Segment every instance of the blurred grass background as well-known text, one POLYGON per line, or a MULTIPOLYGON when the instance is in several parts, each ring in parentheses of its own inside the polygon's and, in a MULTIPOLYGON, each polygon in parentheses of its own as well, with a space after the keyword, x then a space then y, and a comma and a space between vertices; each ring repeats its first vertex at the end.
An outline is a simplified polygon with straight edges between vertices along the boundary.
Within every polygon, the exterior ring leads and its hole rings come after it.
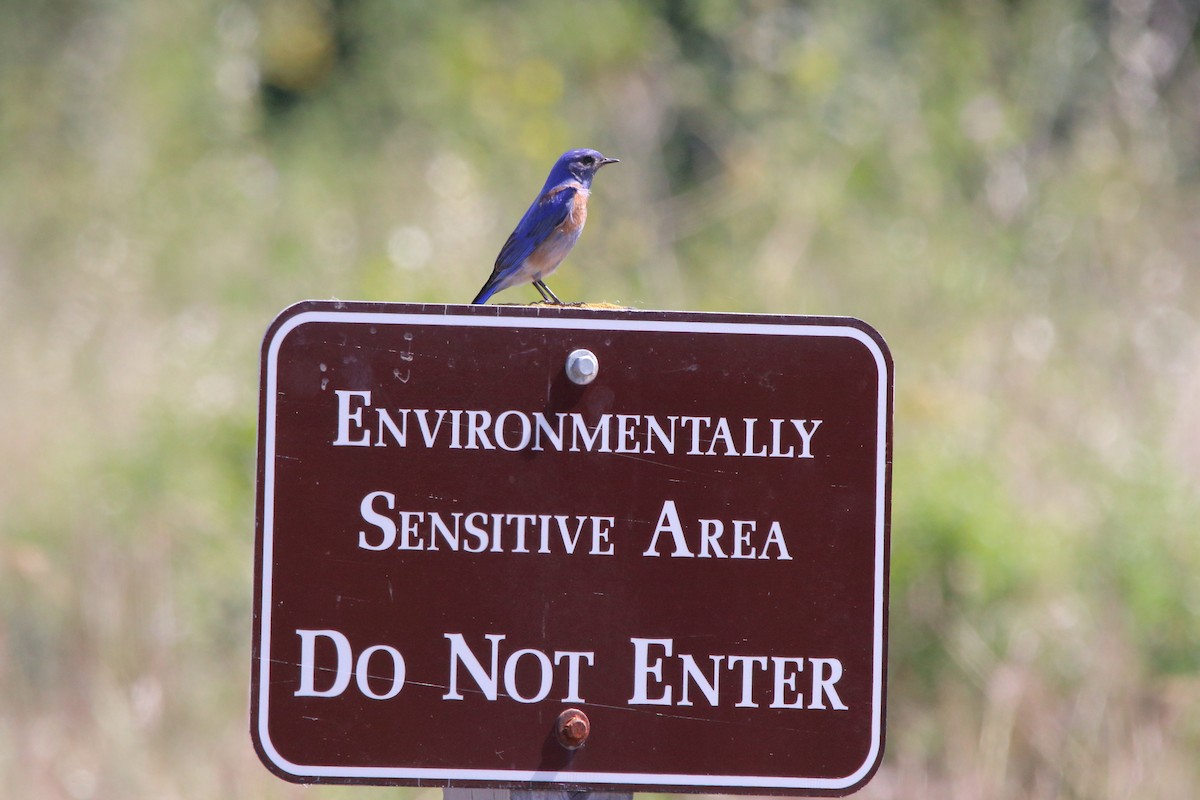
MULTIPOLYGON (((862 797, 1192 797, 1200 793, 1200 281, 1200 89, 1195 0, 911 0, 907 2, 392 2, 388 0, 185 1, 0 0, 0 420, 0 796, 16 798, 439 797, 438 791, 293 787, 274 778, 255 759, 247 729, 257 371, 260 338, 276 311, 301 298, 468 302, 558 153, 587 145, 624 160, 597 180, 588 232, 552 285, 560 296, 654 308, 855 315, 889 339, 897 372, 888 747, 883 767, 862 797)), ((500 301, 533 301, 529 287, 507 291, 500 301)))

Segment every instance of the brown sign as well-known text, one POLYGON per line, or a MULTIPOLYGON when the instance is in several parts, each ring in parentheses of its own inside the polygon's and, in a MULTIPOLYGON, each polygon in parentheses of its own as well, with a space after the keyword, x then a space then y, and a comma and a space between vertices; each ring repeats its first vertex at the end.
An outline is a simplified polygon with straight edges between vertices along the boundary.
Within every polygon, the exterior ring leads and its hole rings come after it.
POLYGON ((880 335, 854 319, 630 311, 308 302, 286 309, 267 331, 262 356, 251 734, 264 764, 286 779, 303 782, 621 788, 652 791, 848 794, 870 779, 882 755, 884 733, 892 364, 880 335))

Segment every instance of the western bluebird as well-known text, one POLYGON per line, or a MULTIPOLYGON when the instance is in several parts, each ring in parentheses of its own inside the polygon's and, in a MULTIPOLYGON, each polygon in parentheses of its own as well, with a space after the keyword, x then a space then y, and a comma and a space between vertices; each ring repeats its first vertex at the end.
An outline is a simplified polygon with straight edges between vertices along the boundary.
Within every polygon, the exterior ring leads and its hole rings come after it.
POLYGON ((483 304, 497 292, 515 285, 531 282, 547 302, 562 303, 542 280, 555 270, 574 246, 586 222, 590 186, 595 173, 603 166, 620 161, 590 149, 576 149, 564 153, 554 165, 540 193, 521 219, 499 253, 492 273, 472 303, 483 304))

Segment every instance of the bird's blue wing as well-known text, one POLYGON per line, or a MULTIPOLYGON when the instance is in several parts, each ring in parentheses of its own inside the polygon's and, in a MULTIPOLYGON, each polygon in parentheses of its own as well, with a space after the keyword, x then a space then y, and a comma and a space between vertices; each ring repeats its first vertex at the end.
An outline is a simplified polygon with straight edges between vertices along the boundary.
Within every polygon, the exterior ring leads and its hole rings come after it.
POLYGON ((496 260, 493 271, 488 280, 472 302, 476 304, 483 303, 493 294, 503 288, 503 282, 524 263, 541 243, 545 241, 555 229, 566 220, 572 209, 576 192, 574 187, 567 186, 554 189, 540 196, 529 208, 503 246, 496 260))
POLYGON ((567 186, 547 192, 531 205, 502 248, 494 265, 493 276, 503 275, 520 266, 551 233, 566 220, 572 209, 577 189, 567 186))

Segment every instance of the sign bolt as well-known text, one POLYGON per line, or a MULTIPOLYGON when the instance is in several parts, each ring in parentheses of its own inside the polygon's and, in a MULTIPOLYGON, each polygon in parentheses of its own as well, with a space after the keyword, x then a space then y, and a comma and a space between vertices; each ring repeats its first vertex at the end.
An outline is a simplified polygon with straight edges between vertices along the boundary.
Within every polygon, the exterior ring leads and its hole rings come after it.
POLYGON ((592 382, 597 376, 599 367, 598 360, 594 353, 586 349, 576 349, 567 356, 565 369, 570 380, 578 385, 586 385, 592 382))
POLYGON ((586 714, 579 709, 569 708, 561 713, 557 719, 555 729, 559 743, 566 749, 573 750, 580 748, 585 744, 590 732, 590 722, 586 714))

